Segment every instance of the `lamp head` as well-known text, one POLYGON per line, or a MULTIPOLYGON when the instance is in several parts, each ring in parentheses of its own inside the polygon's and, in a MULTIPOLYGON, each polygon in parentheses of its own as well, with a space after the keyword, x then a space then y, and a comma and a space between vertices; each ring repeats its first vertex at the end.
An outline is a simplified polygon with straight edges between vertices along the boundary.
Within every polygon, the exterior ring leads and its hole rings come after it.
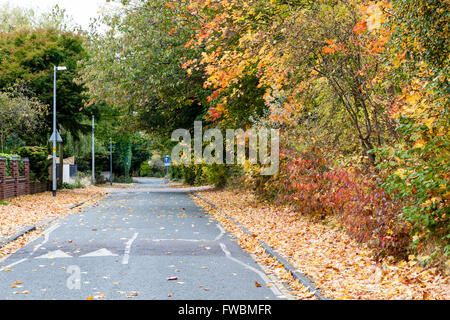
POLYGON ((64 71, 68 69, 67 68, 66 66, 58 66, 57 65, 56 70, 60 71, 64 71))

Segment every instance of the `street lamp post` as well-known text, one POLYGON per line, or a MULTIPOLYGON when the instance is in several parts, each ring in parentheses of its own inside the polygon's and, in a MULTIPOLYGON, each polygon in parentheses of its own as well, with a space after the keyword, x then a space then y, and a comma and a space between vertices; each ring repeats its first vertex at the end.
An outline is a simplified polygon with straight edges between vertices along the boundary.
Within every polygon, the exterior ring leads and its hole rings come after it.
POLYGON ((95 185, 95 132, 94 119, 94 115, 92 115, 92 184, 95 185))
MULTIPOLYGON (((63 71, 68 69, 64 66, 54 66, 54 83, 53 116, 53 142, 52 153, 53 157, 52 168, 52 191, 54 198, 56 195, 56 146, 57 140, 56 119, 56 71, 63 71)), ((62 165, 62 161, 60 158, 60 165, 62 165)))

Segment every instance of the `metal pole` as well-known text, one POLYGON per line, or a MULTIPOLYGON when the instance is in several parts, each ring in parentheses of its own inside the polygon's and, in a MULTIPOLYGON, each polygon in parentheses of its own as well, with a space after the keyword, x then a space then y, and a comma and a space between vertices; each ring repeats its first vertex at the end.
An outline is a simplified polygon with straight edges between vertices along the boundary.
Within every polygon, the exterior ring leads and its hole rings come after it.
POLYGON ((94 186, 95 184, 95 148, 94 125, 94 115, 92 115, 92 182, 94 186))
POLYGON ((112 177, 113 172, 112 167, 112 136, 110 139, 110 184, 112 187, 113 179, 113 175, 112 177))
POLYGON ((55 198, 56 194, 56 142, 57 144, 56 139, 57 139, 56 134, 56 66, 54 66, 54 89, 53 110, 53 140, 52 153, 53 157, 52 162, 52 193, 55 198))
POLYGON ((168 156, 166 156, 164 160, 166 169, 166 181, 164 182, 168 183, 169 179, 169 168, 166 164, 166 163, 168 156))

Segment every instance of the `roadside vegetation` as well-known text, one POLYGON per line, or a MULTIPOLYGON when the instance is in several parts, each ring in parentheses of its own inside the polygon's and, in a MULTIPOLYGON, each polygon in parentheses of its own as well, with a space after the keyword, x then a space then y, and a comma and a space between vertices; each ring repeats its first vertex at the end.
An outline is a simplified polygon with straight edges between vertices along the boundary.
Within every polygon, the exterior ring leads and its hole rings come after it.
POLYGON ((352 238, 373 248, 378 258, 405 259, 412 256, 423 265, 434 263, 445 269, 450 251, 449 195, 448 70, 448 9, 444 1, 399 0, 387 1, 184 1, 157 0, 124 2, 124 10, 105 14, 102 21, 109 26, 108 32, 91 34, 88 46, 91 56, 85 63, 81 78, 87 83, 92 103, 104 101, 132 119, 134 127, 159 137, 159 150, 164 154, 170 154, 169 132, 178 128, 193 129, 193 120, 202 120, 205 128, 245 128, 259 126, 281 129, 281 166, 278 174, 268 177, 259 175, 260 166, 224 166, 195 165, 171 168, 171 176, 190 184, 240 185, 253 190, 260 200, 293 207, 300 214, 322 220, 334 216, 352 238))
MULTIPOLYGON (((170 154, 175 142, 170 140, 171 133, 180 127, 193 131, 195 121, 202 121, 204 128, 231 129, 260 127, 280 129, 280 169, 274 176, 261 176, 261 165, 213 165, 209 164, 175 165, 170 168, 169 177, 191 185, 209 184, 230 190, 243 190, 242 194, 274 208, 287 208, 301 221, 306 218, 313 223, 333 224, 348 238, 369 249, 377 263, 406 263, 411 267, 435 269, 448 276, 450 265, 450 202, 449 67, 449 26, 448 1, 408 0, 373 1, 355 0, 248 0, 191 0, 118 1, 123 7, 103 14, 90 30, 79 30, 58 7, 47 15, 31 18, 32 13, 17 9, 0 12, 0 21, 5 21, 0 30, 0 116, 11 121, 0 121, 1 152, 31 157, 33 177, 41 181, 47 180, 51 114, 53 65, 67 65, 69 71, 58 74, 58 120, 64 142, 57 151, 65 157, 74 156, 81 172, 90 173, 90 123, 92 114, 96 120, 96 172, 109 171, 109 143, 113 143, 113 171, 116 182, 130 182, 133 175, 164 177, 166 172, 161 159, 170 154), (21 113, 23 118, 10 116, 21 113)), ((425 298, 430 294, 410 295, 405 291, 405 297, 425 298)), ((384 291, 383 297, 393 297, 384 291)))

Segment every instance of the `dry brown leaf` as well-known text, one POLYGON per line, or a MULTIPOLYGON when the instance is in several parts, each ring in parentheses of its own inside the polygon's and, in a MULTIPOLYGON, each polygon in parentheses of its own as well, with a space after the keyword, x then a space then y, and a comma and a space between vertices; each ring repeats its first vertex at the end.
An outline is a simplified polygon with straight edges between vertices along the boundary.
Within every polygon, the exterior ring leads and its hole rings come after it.
POLYGON ((338 299, 450 299, 449 277, 420 267, 415 263, 402 262, 398 263, 386 262, 380 267, 372 251, 358 244, 337 228, 328 227, 319 222, 314 221, 287 206, 277 207, 259 202, 252 193, 245 191, 234 192, 226 190, 202 191, 201 196, 219 208, 220 213, 193 196, 194 201, 217 219, 230 232, 238 239, 238 243, 247 251, 256 255, 259 262, 269 267, 277 277, 287 281, 296 295, 302 299, 312 294, 293 279, 278 262, 266 254, 253 235, 276 250, 297 269, 312 278, 325 296, 338 299), (238 222, 251 232, 251 237, 241 231, 230 218, 238 222))

